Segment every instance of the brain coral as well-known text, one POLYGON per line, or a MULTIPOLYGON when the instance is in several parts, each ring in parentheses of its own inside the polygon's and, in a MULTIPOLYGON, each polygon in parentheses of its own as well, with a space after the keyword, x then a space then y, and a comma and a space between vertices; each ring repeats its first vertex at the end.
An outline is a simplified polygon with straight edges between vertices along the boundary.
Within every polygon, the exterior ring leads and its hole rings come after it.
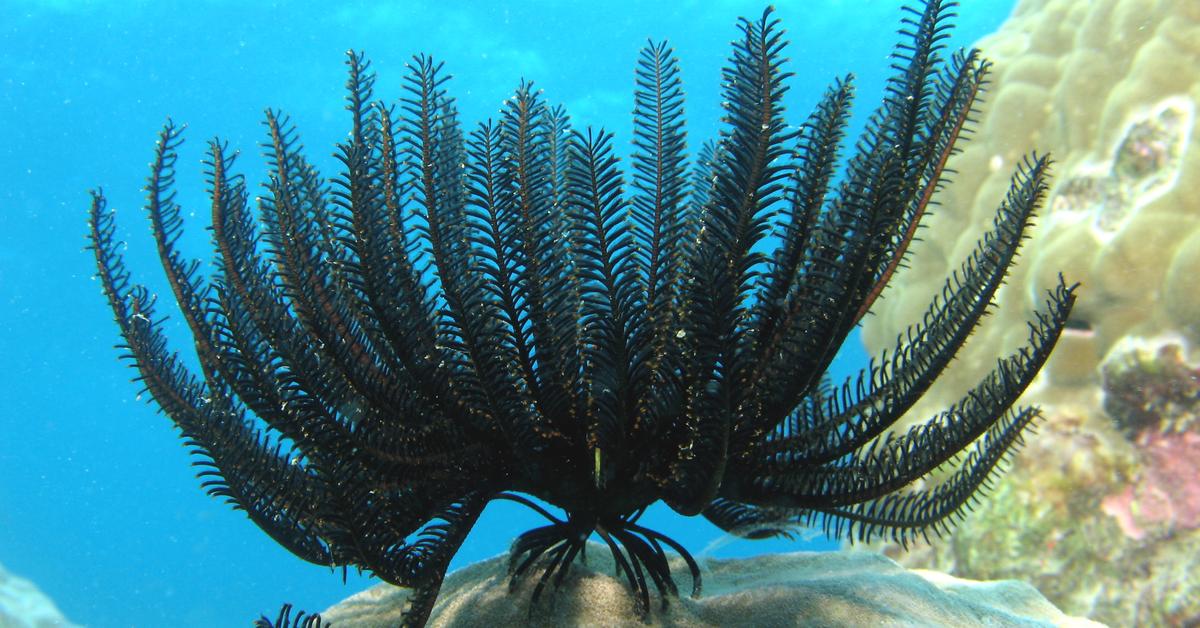
POLYGON ((872 351, 892 347, 902 322, 915 319, 948 270, 957 266, 975 243, 964 234, 976 233, 992 217, 994 200, 1004 191, 1011 168, 1029 145, 1051 153, 1057 162, 1055 184, 1032 240, 1000 295, 993 315, 1009 324, 988 324, 961 355, 948 395, 965 388, 1003 352, 1021 343, 1028 334, 1024 321, 1060 272, 1084 285, 1073 315, 1074 331, 1063 336, 1039 386, 1029 392, 1046 403, 1080 401, 1093 406, 1098 364, 1119 339, 1131 334, 1150 335, 1169 329, 1184 334, 1193 348, 1200 346, 1200 152, 1193 145, 1199 137, 1194 122, 1196 105, 1200 100, 1200 3, 1195 0, 1022 0, 1005 27, 977 44, 995 63, 990 103, 978 121, 975 138, 952 165, 958 170, 955 183, 941 192, 942 210, 929 221, 924 256, 911 260, 912 270, 898 279, 905 289, 892 291, 877 307, 863 334, 872 351))
POLYGON ((1051 153, 1056 161, 1055 182, 1031 239, 997 299, 993 315, 1002 321, 982 327, 911 418, 922 419, 966 388, 1028 334, 1023 322, 1061 270, 1069 280, 1082 282, 1069 331, 1063 335, 1041 378, 1026 394, 1046 406, 1048 420, 986 502, 940 547, 888 548, 903 564, 944 570, 975 579, 1015 578, 1030 581, 1064 610, 1116 625, 1200 625, 1200 573, 1193 567, 1200 548, 1200 488, 1195 481, 1200 442, 1195 387, 1200 386, 1200 209, 1200 136, 1194 120, 1200 99, 1200 0, 1022 0, 1003 29, 977 44, 995 63, 990 102, 978 119, 974 138, 953 163, 956 184, 940 192, 941 210, 929 220, 922 253, 878 304, 863 331, 872 352, 893 348, 905 321, 915 318, 946 272, 959 264, 974 243, 964 236, 989 220, 1012 165, 1030 145, 1051 153), (1152 413, 1154 429, 1130 428, 1128 418, 1152 413), (1186 367, 1188 378, 1166 377, 1186 367), (1169 431, 1158 426, 1169 417, 1169 431))

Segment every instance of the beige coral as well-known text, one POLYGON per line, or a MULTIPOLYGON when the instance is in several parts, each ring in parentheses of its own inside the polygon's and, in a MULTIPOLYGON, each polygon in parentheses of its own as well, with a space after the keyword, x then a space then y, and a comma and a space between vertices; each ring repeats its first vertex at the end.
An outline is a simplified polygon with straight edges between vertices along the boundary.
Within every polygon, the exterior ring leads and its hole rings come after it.
POLYGON ((1082 285, 1069 329, 1024 401, 1046 404, 1048 419, 992 494, 948 541, 897 555, 908 566, 932 566, 972 578, 1020 578, 1030 580, 1064 609, 1117 625, 1189 625, 1200 620, 1199 584, 1192 566, 1200 546, 1195 484, 1187 482, 1199 443, 1190 433, 1173 440, 1158 435, 1126 439, 1105 409, 1100 366, 1122 363, 1134 338, 1168 338, 1191 365, 1200 362, 1200 134, 1194 119, 1200 102, 1200 0, 1021 0, 1009 22, 978 45, 995 64, 991 97, 980 116, 974 139, 952 165, 960 172, 939 197, 943 208, 929 220, 921 250, 866 324, 863 336, 873 353, 893 347, 896 332, 920 318, 926 303, 975 245, 975 235, 988 226, 1014 167, 1028 151, 1050 152, 1056 160, 1055 179, 1036 229, 998 297, 990 322, 982 326, 911 417, 919 421, 954 400, 1027 337, 1026 321, 1061 273, 1082 285))
MULTIPOLYGON (((587 552, 588 562, 573 564, 562 584, 550 584, 538 602, 530 602, 530 591, 536 579, 524 579, 510 590, 506 554, 461 569, 447 576, 442 597, 430 619, 429 626, 465 628, 503 626, 571 626, 709 628, 732 626, 1053 626, 1096 628, 1100 623, 1063 614, 1029 585, 1014 581, 977 582, 927 570, 906 570, 887 558, 868 552, 801 552, 731 560, 711 559, 703 561, 704 595, 694 600, 684 592, 661 607, 656 600, 650 613, 644 618, 637 614, 626 584, 620 579, 606 547, 592 543, 587 552)), ((410 591, 384 583, 354 596, 320 614, 331 625, 370 628, 397 626, 410 591)), ((680 558, 674 559, 673 569, 687 571, 680 558)))
POLYGON ((863 333, 872 352, 893 346, 896 332, 919 318, 928 299, 975 244, 975 235, 987 227, 1015 165, 1032 149, 1054 155, 1056 179, 1032 239, 998 298, 992 322, 981 327, 950 374, 917 412, 926 415, 976 382, 1000 353, 1017 347, 1027 334, 1025 322, 1061 272, 1083 284, 1073 318, 1078 327, 1067 334, 1031 396, 1043 402, 1092 402, 1098 362, 1117 341, 1130 334, 1150 335, 1166 330, 1181 330, 1195 347, 1200 346, 1200 165, 1195 110, 1200 100, 1200 3, 1193 0, 1023 0, 1002 30, 978 43, 995 64, 990 102, 985 104, 974 138, 952 165, 960 172, 941 195, 942 209, 929 221, 924 250, 912 262, 913 269, 897 279, 904 289, 894 290, 879 304, 863 333))

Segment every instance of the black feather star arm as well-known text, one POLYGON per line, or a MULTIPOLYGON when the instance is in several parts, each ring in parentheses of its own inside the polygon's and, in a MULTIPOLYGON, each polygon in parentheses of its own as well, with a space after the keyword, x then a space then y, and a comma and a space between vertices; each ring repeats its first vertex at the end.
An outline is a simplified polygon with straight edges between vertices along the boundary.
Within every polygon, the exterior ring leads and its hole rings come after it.
POLYGON ((333 625, 323 621, 319 614, 308 614, 299 610, 293 618, 292 614, 293 606, 285 603, 274 621, 269 620, 266 616, 262 616, 253 623, 254 628, 328 628, 333 625))
MULTIPOLYGON (((983 321, 1045 195, 1051 161, 1033 154, 1020 165, 988 231, 914 324, 858 375, 835 386, 827 371, 840 346, 900 272, 982 100, 989 64, 976 53, 944 50, 956 3, 928 0, 906 9, 884 99, 843 161, 842 152, 854 94, 850 76, 836 81, 801 125, 789 127, 783 102, 788 86, 785 33, 771 10, 741 24, 724 77, 725 128, 688 158, 681 71, 666 42, 648 42, 635 69, 631 158, 625 168, 611 132, 578 128, 526 80, 504 104, 499 118, 464 131, 443 65, 426 55, 413 56, 395 106, 375 100, 375 77, 362 54, 349 53, 346 107, 352 130, 334 151, 342 170, 327 180, 304 157, 298 133, 281 111, 265 113, 267 178, 254 203, 226 144, 212 140, 205 160, 214 260, 207 275, 177 247, 184 225, 173 182, 183 129, 169 121, 159 138, 145 190, 152 237, 196 360, 173 353, 151 291, 132 282, 103 193, 93 192, 88 237, 103 288, 139 383, 177 427, 196 460, 203 489, 228 501, 294 554, 317 564, 365 569, 390 583, 413 589, 403 624, 420 627, 433 611, 449 562, 491 500, 520 502, 545 516, 546 524, 517 536, 510 553, 510 583, 533 579, 532 601, 560 585, 593 534, 609 548, 641 614, 679 594, 668 553, 681 555, 700 595, 700 567, 683 545, 637 521, 658 500, 744 538, 792 537, 799 526, 821 526, 828 535, 899 540, 943 533, 973 505, 1039 417, 1037 408, 1014 406, 1051 353, 1073 306, 1075 287, 1061 282, 1031 319, 1029 340, 949 408, 903 432, 895 429, 983 321)), ((273 625, 322 626, 322 620, 284 607, 273 625)))

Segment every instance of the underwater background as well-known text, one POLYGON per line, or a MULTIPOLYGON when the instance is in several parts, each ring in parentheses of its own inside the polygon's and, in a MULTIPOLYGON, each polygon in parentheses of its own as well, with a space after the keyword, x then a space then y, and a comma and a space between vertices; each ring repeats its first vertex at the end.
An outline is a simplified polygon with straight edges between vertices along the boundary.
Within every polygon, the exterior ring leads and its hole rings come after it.
MULTIPOLYGON (((548 102, 565 104, 576 126, 602 126, 616 133, 618 147, 629 147, 634 63, 647 38, 669 40, 681 59, 691 147, 716 134, 720 110, 720 76, 737 16, 758 16, 764 4, 745 1, 436 3, 430 2, 178 2, 3 0, 0 14, 0 396, 0 566, 36 583, 71 621, 90 626, 240 626, 288 601, 316 611, 368 586, 369 579, 305 564, 274 543, 241 514, 202 493, 187 453, 168 420, 137 396, 132 370, 118 361, 117 330, 95 280, 91 254, 83 249, 88 190, 100 186, 123 218, 119 238, 131 242, 126 257, 138 280, 164 291, 140 209, 154 138, 168 116, 188 126, 178 171, 179 197, 187 221, 184 251, 203 259, 209 250, 201 159, 204 142, 215 135, 242 151, 238 168, 255 186, 262 176, 263 109, 279 108, 291 115, 317 169, 333 171, 332 147, 349 128, 344 108, 345 50, 362 50, 373 63, 379 97, 396 98, 405 64, 414 53, 427 52, 447 63, 462 119, 469 124, 494 115, 522 77, 534 80, 548 102)), ((805 0, 775 4, 791 43, 789 112, 799 120, 835 78, 854 71, 860 89, 852 137, 881 93, 898 24, 900 0, 805 0)), ((732 556, 835 546, 818 536, 795 542, 727 542, 705 521, 678 517, 660 505, 642 519, 705 556, 732 556)), ((539 520, 519 505, 491 504, 452 564, 452 569, 503 552, 514 536, 539 520)), ((1013 9, 1013 0, 965 0, 950 46, 967 46, 997 29, 1013 9)), ((834 381, 863 365, 866 353, 857 336, 839 359, 834 381)), ((189 347, 178 315, 167 324, 178 350, 189 347)))

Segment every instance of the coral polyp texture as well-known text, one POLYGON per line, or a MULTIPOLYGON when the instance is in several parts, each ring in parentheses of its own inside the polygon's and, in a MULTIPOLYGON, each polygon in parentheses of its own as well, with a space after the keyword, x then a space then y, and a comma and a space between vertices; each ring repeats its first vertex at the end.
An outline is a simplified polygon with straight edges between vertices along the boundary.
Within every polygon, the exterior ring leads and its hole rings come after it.
POLYGON ((1200 339, 1200 158, 1195 110, 1200 102, 1200 2, 1172 0, 1149 3, 1138 0, 1022 0, 1001 30, 977 43, 996 63, 989 107, 981 114, 978 141, 969 143, 955 163, 956 177, 941 199, 947 210, 931 215, 924 237, 929 246, 911 262, 914 270, 898 278, 906 290, 878 304, 863 329, 868 346, 879 349, 892 345, 897 325, 920 311, 925 298, 940 288, 933 278, 950 269, 974 241, 966 235, 990 219, 989 199, 1007 185, 1005 173, 1032 144, 1049 150, 1056 160, 1056 180, 1049 193, 1048 210, 1030 234, 1038 244, 1015 265, 993 315, 1003 323, 986 327, 960 357, 961 365, 925 400, 933 406, 953 393, 989 364, 996 347, 1012 347, 1022 342, 1021 322, 1062 271, 1086 287, 1073 314, 1071 328, 1031 393, 1044 402, 1086 401, 1098 380, 1097 367, 1110 349, 1126 335, 1148 336, 1179 330, 1195 347, 1200 339))
POLYGON ((880 349, 894 340, 894 323, 910 315, 936 286, 928 278, 944 270, 970 241, 960 235, 987 219, 986 197, 1004 185, 1004 169, 1031 143, 1051 151, 1058 166, 1044 216, 1030 234, 1035 242, 1015 266, 992 314, 1001 324, 984 326, 959 356, 958 367, 940 379, 911 416, 952 398, 991 362, 995 350, 1020 342, 1019 324, 1060 270, 1082 282, 1079 302, 1055 353, 1023 399, 1044 404, 1048 415, 1037 440, 1019 456, 1015 471, 947 544, 922 548, 900 560, 907 565, 951 570, 964 578, 1028 578, 1065 610, 1117 625, 1190 625, 1200 621, 1200 572, 1191 567, 1200 558, 1200 533, 1196 528, 1200 469, 1196 466, 1195 366, 1200 360, 1200 152, 1196 115, 1200 100, 1200 3, 1192 0, 1022 0, 1001 30, 977 43, 997 63, 990 105, 979 119, 979 140, 963 148, 955 183, 943 195, 944 210, 932 215, 923 238, 937 254, 912 259, 913 270, 896 278, 905 290, 877 305, 863 329, 868 345, 880 349))
POLYGON ((678 62, 665 43, 646 46, 636 67, 632 166, 623 170, 611 133, 572 127, 564 109, 547 105, 528 81, 505 103, 500 120, 463 129, 441 64, 424 55, 413 58, 398 107, 374 101, 374 77, 362 55, 350 53, 347 105, 352 130, 335 152, 344 170, 328 181, 307 161, 286 115, 267 112, 267 180, 255 206, 225 144, 211 141, 206 164, 215 263, 208 276, 177 247, 185 215, 173 189, 182 129, 169 122, 160 137, 146 188, 151 231, 170 289, 193 341, 198 371, 171 350, 153 295, 131 279, 104 195, 94 192, 89 235, 101 282, 139 380, 198 457, 204 488, 238 507, 286 549, 314 564, 361 568, 412 591, 402 623, 421 626, 434 607, 449 563, 488 502, 507 499, 531 507, 548 522, 516 537, 508 559, 511 583, 528 579, 530 604, 560 585, 592 536, 603 540, 639 614, 649 615, 653 592, 666 604, 679 593, 667 551, 678 552, 699 596, 701 568, 681 544, 637 521, 657 501, 747 538, 783 537, 808 524, 840 537, 909 541, 943 532, 966 511, 1039 415, 1037 407, 1012 405, 1044 364, 1067 321, 1075 291, 1059 277, 1021 326, 1027 339, 954 401, 900 436, 885 433, 939 377, 992 304, 1048 186, 1049 160, 1036 154, 1012 163, 1009 186, 994 191, 992 217, 924 308, 901 327, 902 337, 857 377, 830 383, 826 373, 843 343, 881 297, 905 259, 979 101, 990 65, 975 52, 944 50, 955 3, 932 0, 906 9, 886 93, 837 177, 853 93, 850 78, 835 82, 802 125, 784 118, 787 43, 772 11, 742 22, 724 76, 725 130, 688 165, 678 62), (936 468, 948 473, 940 482, 922 482, 936 468))

